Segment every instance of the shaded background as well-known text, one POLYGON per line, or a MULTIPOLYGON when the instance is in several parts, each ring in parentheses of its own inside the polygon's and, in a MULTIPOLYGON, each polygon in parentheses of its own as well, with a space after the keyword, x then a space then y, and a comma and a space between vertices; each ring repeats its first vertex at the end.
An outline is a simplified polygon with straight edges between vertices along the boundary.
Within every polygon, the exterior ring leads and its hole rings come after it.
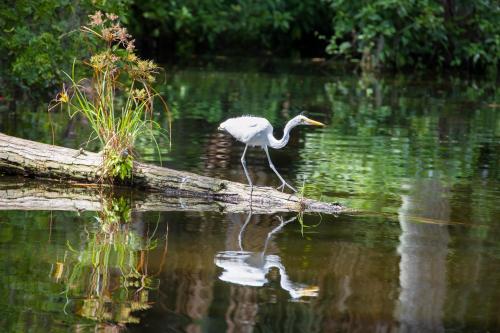
POLYGON ((74 59, 82 59, 86 54, 86 42, 77 31, 87 20, 87 16, 97 9, 118 14, 124 24, 136 38, 140 54, 161 63, 169 61, 191 65, 199 56, 281 57, 297 59, 338 60, 347 61, 344 65, 365 70, 381 70, 427 68, 440 70, 454 68, 473 73, 481 72, 496 77, 500 55, 500 4, 494 0, 470 1, 453 0, 405 1, 379 0, 374 1, 314 0, 299 1, 269 0, 263 1, 241 0, 176 1, 92 0, 74 1, 46 0, 40 1, 24 0, 15 2, 5 1, 0 4, 0 96, 3 104, 31 96, 47 98, 62 81, 62 71, 68 71, 74 59))

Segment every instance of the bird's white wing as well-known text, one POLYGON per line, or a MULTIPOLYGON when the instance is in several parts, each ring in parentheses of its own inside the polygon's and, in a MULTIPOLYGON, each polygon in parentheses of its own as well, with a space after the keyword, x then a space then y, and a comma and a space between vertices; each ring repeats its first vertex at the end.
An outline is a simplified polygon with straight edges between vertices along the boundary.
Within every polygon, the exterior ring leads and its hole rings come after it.
POLYGON ((232 135, 236 139, 244 143, 248 143, 260 135, 265 135, 267 130, 270 128, 272 128, 270 123, 265 118, 246 116, 242 116, 244 117, 231 118, 222 123, 220 127, 232 135))

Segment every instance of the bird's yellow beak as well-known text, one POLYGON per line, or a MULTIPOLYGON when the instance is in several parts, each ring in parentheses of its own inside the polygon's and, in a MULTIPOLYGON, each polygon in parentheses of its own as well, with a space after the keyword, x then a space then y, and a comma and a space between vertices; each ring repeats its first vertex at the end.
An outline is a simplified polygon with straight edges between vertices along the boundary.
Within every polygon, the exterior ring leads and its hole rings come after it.
POLYGON ((326 125, 320 122, 307 118, 304 117, 306 122, 308 125, 319 126, 323 127, 326 126, 326 125))

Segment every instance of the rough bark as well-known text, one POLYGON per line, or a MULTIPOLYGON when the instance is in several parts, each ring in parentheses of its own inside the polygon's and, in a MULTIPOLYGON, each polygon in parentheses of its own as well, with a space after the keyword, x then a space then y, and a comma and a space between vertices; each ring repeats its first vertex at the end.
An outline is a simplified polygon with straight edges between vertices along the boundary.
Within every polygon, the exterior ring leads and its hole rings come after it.
MULTIPOLYGON (((147 164, 136 162, 133 169, 132 186, 146 191, 143 207, 149 207, 156 210, 167 210, 160 207, 168 207, 175 202, 176 207, 182 204, 179 198, 183 198, 184 204, 194 205, 193 209, 212 209, 234 211, 247 211, 251 209, 257 212, 300 211, 305 211, 331 213, 340 213, 346 209, 338 204, 325 203, 280 192, 272 188, 255 186, 251 194, 249 186, 243 184, 147 164)), ((16 174, 31 177, 86 183, 98 183, 102 174, 101 165, 103 156, 90 152, 82 152, 72 149, 50 145, 8 136, 0 133, 0 172, 7 174, 16 174)), ((82 209, 89 209, 96 206, 93 202, 99 199, 85 197, 89 194, 84 194, 83 202, 79 202, 81 195, 77 190, 62 186, 68 191, 57 201, 57 205, 81 205, 82 209), (69 199, 71 203, 63 203, 69 199)), ((17 204, 27 206, 27 203, 22 203, 27 194, 22 194, 19 190, 11 191, 2 189, 1 195, 2 201, 2 208, 8 206, 7 200, 12 204, 19 199, 17 204)), ((34 200, 44 198, 46 194, 33 196, 34 200)), ((61 191, 57 190, 57 196, 61 195, 61 191)), ((31 187, 31 193, 36 190, 31 187)))

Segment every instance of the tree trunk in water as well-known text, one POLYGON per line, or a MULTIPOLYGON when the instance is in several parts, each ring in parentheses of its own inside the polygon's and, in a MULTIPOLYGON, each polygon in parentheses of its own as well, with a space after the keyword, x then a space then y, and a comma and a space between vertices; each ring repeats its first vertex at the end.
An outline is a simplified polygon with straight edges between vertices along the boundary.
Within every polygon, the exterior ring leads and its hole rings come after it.
MULTIPOLYGON (((254 210, 263 212, 268 211, 309 211, 329 213, 339 213, 347 210, 340 205, 316 201, 280 192, 272 188, 254 186, 252 194, 248 185, 166 168, 135 162, 133 167, 132 178, 129 185, 166 197, 197 198, 198 201, 222 203, 221 211, 230 206, 232 211, 243 211, 254 210)), ((102 158, 100 154, 44 144, 0 134, 0 172, 6 174, 18 174, 31 177, 55 179, 83 183, 99 183, 102 176, 102 158)))

